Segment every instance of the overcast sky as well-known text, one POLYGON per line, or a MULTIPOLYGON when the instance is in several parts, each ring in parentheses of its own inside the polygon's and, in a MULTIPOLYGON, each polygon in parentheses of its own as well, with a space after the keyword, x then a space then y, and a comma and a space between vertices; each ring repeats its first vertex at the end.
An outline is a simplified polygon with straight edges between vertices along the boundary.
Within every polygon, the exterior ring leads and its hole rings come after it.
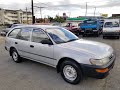
MULTIPOLYGON (((87 1, 88 7, 88 11, 87 15, 90 16, 90 15, 94 15, 94 11, 96 6, 96 14, 97 16, 101 14, 101 13, 105 14, 109 14, 110 17, 113 13, 118 14, 120 13, 120 0, 34 0, 34 6, 38 6, 41 7, 39 6, 46 7, 42 9, 42 11, 43 17, 47 17, 48 15, 51 16, 55 16, 57 14, 62 15, 62 13, 66 12, 68 16, 74 17, 79 16, 83 16, 85 15, 85 11, 86 3, 87 1)), ((25 10, 27 6, 28 10, 31 10, 31 0, 0 0, 0 8, 11 9, 20 9, 25 10)), ((38 8, 34 8, 35 15, 38 17, 40 17, 40 10, 38 8)))

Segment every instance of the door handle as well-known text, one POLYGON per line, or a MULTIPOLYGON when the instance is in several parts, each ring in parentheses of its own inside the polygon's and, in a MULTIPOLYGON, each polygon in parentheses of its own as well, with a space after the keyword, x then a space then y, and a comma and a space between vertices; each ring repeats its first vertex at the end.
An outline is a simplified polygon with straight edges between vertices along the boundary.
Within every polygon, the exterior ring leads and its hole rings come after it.
POLYGON ((18 42, 15 42, 15 44, 18 44, 18 42))
POLYGON ((34 48, 34 46, 32 45, 29 46, 32 48, 34 48))

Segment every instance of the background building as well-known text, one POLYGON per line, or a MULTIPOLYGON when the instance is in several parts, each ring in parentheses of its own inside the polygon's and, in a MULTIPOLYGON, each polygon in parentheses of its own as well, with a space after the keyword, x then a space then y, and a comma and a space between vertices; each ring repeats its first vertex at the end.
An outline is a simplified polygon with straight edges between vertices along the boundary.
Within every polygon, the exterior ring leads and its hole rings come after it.
POLYGON ((120 18, 120 14, 112 14, 112 18, 120 18))
POLYGON ((0 9, 0 24, 11 24, 15 23, 26 24, 31 24, 32 22, 32 13, 30 12, 28 12, 20 10, 12 10, 4 9, 0 9))

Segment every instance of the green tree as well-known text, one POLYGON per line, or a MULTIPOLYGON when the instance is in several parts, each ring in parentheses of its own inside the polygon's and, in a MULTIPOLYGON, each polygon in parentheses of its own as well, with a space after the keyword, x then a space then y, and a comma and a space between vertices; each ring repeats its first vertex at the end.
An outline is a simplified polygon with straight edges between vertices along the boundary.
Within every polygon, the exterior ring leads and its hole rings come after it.
POLYGON ((55 19, 54 17, 54 22, 58 22, 62 23, 66 21, 62 18, 64 17, 60 17, 56 15, 55 19))

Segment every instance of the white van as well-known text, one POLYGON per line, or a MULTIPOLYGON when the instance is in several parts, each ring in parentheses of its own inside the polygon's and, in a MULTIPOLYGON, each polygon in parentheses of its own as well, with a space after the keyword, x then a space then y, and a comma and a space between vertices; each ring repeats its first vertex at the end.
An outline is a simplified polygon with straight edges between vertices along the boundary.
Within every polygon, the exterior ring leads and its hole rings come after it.
POLYGON ((105 19, 103 27, 103 38, 105 38, 107 36, 115 36, 119 38, 120 32, 120 20, 118 19, 105 19))

